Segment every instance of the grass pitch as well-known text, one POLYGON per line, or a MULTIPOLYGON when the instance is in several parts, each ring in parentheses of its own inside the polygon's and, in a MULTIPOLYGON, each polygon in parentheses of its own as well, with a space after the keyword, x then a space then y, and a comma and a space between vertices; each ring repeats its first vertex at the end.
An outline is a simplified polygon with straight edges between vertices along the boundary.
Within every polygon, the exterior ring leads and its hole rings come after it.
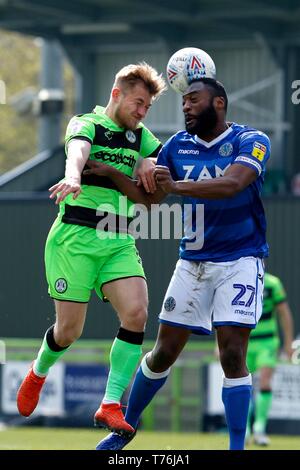
MULTIPOLYGON (((54 428, 19 427, 17 428, 8 428, 0 431, 0 450, 93 450, 100 439, 107 435, 107 432, 94 429, 54 428)), ((226 434, 214 433, 215 434, 203 433, 185 433, 157 432, 139 431, 135 439, 125 448, 132 451, 137 450, 226 450, 228 446, 228 438, 226 434)), ((271 445, 263 448, 251 445, 246 448, 252 450, 300 450, 300 436, 281 436, 271 436, 271 445)))

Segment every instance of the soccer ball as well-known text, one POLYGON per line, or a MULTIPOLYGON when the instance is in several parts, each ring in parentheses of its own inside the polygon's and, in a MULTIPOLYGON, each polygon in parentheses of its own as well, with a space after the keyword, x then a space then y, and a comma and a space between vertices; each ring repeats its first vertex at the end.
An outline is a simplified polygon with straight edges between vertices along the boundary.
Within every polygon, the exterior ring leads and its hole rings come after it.
POLYGON ((191 47, 187 47, 179 50, 172 55, 167 64, 167 75, 168 81, 173 90, 179 93, 183 94, 192 81, 205 77, 210 78, 216 78, 216 67, 211 57, 204 51, 200 49, 191 47))

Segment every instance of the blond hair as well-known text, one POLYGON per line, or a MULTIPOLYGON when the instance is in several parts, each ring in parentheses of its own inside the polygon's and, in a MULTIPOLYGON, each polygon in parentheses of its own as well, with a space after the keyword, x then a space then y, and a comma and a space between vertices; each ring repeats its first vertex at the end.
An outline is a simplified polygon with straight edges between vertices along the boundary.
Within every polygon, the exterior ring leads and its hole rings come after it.
POLYGON ((130 88, 133 88, 137 83, 142 82, 151 95, 154 99, 160 96, 167 88, 166 83, 164 79, 161 74, 158 74, 157 70, 145 62, 143 62, 136 64, 130 64, 124 67, 116 73, 114 85, 115 86, 121 87, 123 91, 125 91, 130 88))

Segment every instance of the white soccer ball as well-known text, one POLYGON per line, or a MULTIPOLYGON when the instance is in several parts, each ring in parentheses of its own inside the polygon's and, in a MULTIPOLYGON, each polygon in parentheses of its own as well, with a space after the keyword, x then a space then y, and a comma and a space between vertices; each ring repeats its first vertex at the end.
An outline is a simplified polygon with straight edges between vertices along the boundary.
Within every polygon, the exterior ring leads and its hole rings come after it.
POLYGON ((172 55, 167 64, 167 75, 168 81, 173 90, 179 93, 183 94, 192 81, 205 77, 210 78, 216 78, 216 67, 211 57, 204 51, 200 49, 192 47, 188 47, 179 50, 172 55))

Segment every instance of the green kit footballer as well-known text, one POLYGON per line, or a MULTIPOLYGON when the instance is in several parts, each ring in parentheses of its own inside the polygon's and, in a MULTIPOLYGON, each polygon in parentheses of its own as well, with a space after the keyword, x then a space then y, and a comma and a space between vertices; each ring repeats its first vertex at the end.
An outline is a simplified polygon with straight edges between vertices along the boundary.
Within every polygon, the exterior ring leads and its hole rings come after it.
MULTIPOLYGON (((253 425, 253 435, 254 443, 258 445, 265 446, 269 445, 269 439, 266 433, 266 428, 268 416, 272 400, 272 378, 277 362, 278 352, 280 341, 278 330, 276 313, 279 317, 283 333, 284 341, 284 350, 288 358, 291 358, 293 351, 292 347, 293 335, 293 321, 286 295, 285 290, 279 278, 269 273, 265 273, 264 286, 263 312, 256 328, 251 332, 247 355, 247 364, 251 373, 259 372, 259 389, 255 401, 255 419, 253 425)), ((250 427, 252 410, 250 406, 247 428, 247 439, 249 442, 251 431, 250 427)))
MULTIPOLYGON (((134 238, 128 230, 134 203, 120 204, 122 194, 109 178, 86 173, 88 160, 103 162, 116 168, 127 176, 132 177, 137 160, 141 157, 156 157, 161 147, 160 142, 141 122, 145 117, 152 103, 166 88, 164 79, 150 65, 143 63, 126 66, 117 72, 107 108, 96 106, 93 112, 72 117, 66 132, 66 165, 65 178, 50 189, 50 198, 56 197, 56 202, 59 206, 59 213, 48 235, 45 252, 46 273, 50 295, 54 300, 57 320, 47 331, 37 357, 20 387, 16 398, 20 415, 29 416, 37 406, 40 392, 50 368, 82 333, 91 292, 95 290, 101 299, 110 301, 120 320, 120 328, 110 350, 110 369, 104 398, 95 415, 95 424, 123 434, 131 434, 135 430, 125 421, 121 408, 120 401, 123 393, 129 384, 141 357, 145 324, 147 318, 148 296, 144 272, 135 244, 134 238)), ((151 180, 147 181, 147 165, 153 169, 151 160, 143 160, 140 177, 145 188, 151 189, 151 180)))

